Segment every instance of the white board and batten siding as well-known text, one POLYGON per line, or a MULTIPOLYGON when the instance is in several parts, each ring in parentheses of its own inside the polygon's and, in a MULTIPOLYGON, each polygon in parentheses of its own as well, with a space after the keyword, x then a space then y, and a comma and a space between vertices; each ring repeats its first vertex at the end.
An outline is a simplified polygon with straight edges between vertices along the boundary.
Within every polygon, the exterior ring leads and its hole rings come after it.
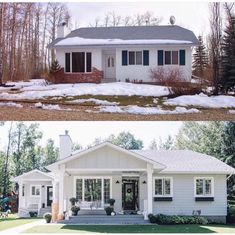
POLYGON ((226 175, 192 175, 194 174, 188 175, 181 174, 175 175, 166 175, 160 174, 156 175, 157 176, 172 177, 173 179, 173 201, 159 201, 153 202, 153 213, 156 214, 180 215, 192 215, 193 210, 201 210, 201 215, 208 216, 227 216, 227 192, 226 179, 226 175), (194 188, 194 177, 213 177, 214 181, 214 201, 195 201, 194 188))

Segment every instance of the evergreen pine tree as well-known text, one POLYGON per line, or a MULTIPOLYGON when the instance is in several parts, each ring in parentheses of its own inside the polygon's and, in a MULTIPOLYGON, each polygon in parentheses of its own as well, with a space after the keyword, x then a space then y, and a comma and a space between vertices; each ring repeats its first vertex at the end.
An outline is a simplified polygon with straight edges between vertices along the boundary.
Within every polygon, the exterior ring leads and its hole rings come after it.
POLYGON ((54 73, 60 70, 61 69, 61 65, 60 67, 58 60, 54 60, 51 65, 50 69, 50 73, 54 73))
POLYGON ((224 32, 225 34, 223 38, 222 47, 222 77, 220 83, 221 86, 223 90, 227 92, 230 89, 234 89, 235 85, 235 17, 233 14, 228 21, 228 24, 224 32))
POLYGON ((205 70, 208 66, 208 54, 206 50, 206 46, 204 44, 202 36, 199 36, 198 38, 199 44, 196 48, 196 50, 194 54, 193 55, 194 59, 193 64, 193 71, 194 75, 198 76, 199 77, 203 78, 205 70))

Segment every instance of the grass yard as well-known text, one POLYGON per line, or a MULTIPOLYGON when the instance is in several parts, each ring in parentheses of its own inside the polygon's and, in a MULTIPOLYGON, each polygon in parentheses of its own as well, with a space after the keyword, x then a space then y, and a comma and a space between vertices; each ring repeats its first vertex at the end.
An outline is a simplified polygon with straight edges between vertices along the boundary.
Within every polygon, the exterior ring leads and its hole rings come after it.
POLYGON ((41 226, 36 226, 24 232, 31 233, 235 233, 235 226, 227 225, 204 225, 206 226, 200 225, 170 225, 172 226, 166 225, 167 226, 161 225, 110 225, 54 225, 45 225, 41 226))
POLYGON ((38 218, 33 219, 31 218, 23 219, 25 218, 17 218, 17 216, 13 214, 14 215, 9 215, 9 217, 8 218, 0 219, 0 231, 1 231, 15 227, 29 223, 34 221, 36 221, 34 220, 38 218))

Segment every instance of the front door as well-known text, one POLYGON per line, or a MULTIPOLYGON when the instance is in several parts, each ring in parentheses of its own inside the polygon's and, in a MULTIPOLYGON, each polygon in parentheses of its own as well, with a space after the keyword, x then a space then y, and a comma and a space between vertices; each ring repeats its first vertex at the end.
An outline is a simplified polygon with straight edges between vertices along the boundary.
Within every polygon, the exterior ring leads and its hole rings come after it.
POLYGON ((53 198, 53 190, 52 186, 47 186, 47 206, 51 206, 53 198))
POLYGON ((105 79, 115 79, 115 55, 111 54, 107 55, 105 55, 105 79))
POLYGON ((124 182, 123 189, 124 193, 123 191, 123 209, 126 210, 133 210, 137 209, 135 207, 136 203, 135 186, 135 182, 124 182))

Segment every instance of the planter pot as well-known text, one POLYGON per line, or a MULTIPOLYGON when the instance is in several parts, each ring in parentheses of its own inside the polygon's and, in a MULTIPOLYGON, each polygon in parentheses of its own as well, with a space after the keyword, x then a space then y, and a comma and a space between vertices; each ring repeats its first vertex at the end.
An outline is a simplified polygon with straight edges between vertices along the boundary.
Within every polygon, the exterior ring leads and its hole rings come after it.
POLYGON ((78 212, 72 212, 72 216, 77 216, 78 212))
POLYGON ((47 218, 49 219, 46 219, 46 223, 50 223, 51 222, 51 218, 47 218))

